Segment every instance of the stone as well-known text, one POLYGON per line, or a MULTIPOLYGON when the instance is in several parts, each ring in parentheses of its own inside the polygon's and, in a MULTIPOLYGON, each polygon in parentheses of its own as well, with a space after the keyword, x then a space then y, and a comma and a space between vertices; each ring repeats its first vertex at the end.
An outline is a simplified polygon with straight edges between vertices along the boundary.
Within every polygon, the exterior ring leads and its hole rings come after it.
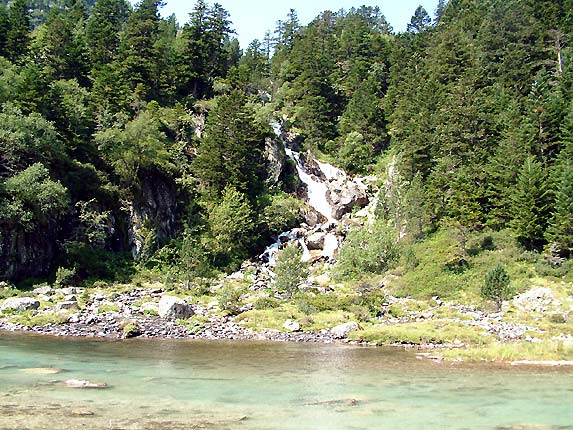
POLYGON ((337 326, 332 328, 330 331, 331 335, 335 338, 341 339, 346 337, 350 332, 357 331, 359 330, 359 325, 355 322, 349 322, 337 326))
POLYGON ((309 250, 319 250, 323 249, 324 245, 325 239, 326 234, 322 232, 317 232, 310 235, 306 238, 306 244, 309 250))
POLYGON ((192 307, 183 300, 177 297, 171 296, 164 296, 160 299, 158 310, 159 316, 165 319, 186 319, 194 315, 192 307))
POLYGON ((144 302, 139 308, 140 313, 145 313, 154 312, 159 313, 159 304, 156 302, 144 302))
POLYGON ((351 212, 354 207, 357 206, 362 208, 368 204, 369 200, 365 189, 357 184, 352 182, 347 182, 344 186, 331 188, 329 192, 329 197, 332 202, 333 210, 333 215, 335 219, 340 219, 345 214, 351 212))
POLYGON ((551 288, 541 287, 536 287, 514 298, 513 303, 519 308, 525 311, 544 312, 547 310, 547 306, 552 303, 554 296, 551 288))
POLYGON ((51 287, 47 286, 41 286, 43 287, 38 287, 33 290, 33 293, 37 295, 50 295, 54 293, 53 289, 51 287))
POLYGON ((66 295, 73 295, 79 293, 79 291, 77 288, 73 287, 66 287, 64 288, 60 288, 55 291, 58 293, 60 293, 66 295))
POLYGON ((20 312, 28 310, 34 310, 39 309, 40 303, 37 299, 25 297, 23 298, 9 298, 5 300, 0 308, 0 311, 4 311, 9 310, 16 311, 20 312))
POLYGON ((69 310, 74 309, 78 309, 79 307, 77 301, 63 301, 55 304, 54 309, 56 311, 69 310))
POLYGON ((64 383, 67 387, 72 388, 106 388, 109 386, 105 383, 94 383, 90 381, 86 380, 78 380, 70 379, 72 380, 68 380, 64 381, 64 383))
POLYGON ((284 324, 283 327, 288 330, 293 332, 296 331, 300 331, 300 325, 298 322, 287 319, 284 324))
POLYGON ((19 370, 24 373, 38 375, 49 375, 61 373, 63 370, 59 368, 27 368, 19 370))

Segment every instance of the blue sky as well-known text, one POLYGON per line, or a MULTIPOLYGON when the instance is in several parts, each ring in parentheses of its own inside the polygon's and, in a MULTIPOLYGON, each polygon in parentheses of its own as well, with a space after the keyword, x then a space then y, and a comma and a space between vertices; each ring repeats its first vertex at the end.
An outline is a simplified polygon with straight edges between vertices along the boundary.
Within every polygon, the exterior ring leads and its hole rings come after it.
MULTIPOLYGON (((274 31, 276 22, 284 19, 291 8, 296 10, 301 23, 306 24, 326 9, 337 11, 342 8, 347 9, 363 5, 370 6, 379 6, 381 10, 396 32, 405 31, 406 26, 418 5, 424 6, 432 18, 439 0, 380 0, 376 1, 356 0, 291 0, 287 1, 275 0, 217 0, 223 7, 230 12, 233 27, 236 31, 242 48, 246 48, 254 38, 262 39, 266 30, 274 31)), ((181 25, 188 20, 188 14, 193 8, 195 1, 185 0, 164 0, 168 4, 160 10, 163 16, 169 16, 174 13, 181 25)), ((208 2, 211 6, 216 0, 209 0, 208 2)))

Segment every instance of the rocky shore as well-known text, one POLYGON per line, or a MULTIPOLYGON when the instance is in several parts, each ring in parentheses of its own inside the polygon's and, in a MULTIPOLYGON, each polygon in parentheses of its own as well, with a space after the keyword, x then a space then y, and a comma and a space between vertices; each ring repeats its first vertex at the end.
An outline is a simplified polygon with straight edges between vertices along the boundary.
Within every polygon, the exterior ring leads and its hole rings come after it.
MULTIPOLYGON (((358 343, 347 338, 348 333, 359 330, 359 326, 355 321, 316 331, 302 331, 299 322, 286 319, 282 330, 263 328, 256 331, 237 322, 235 316, 220 311, 217 300, 203 305, 194 303, 193 297, 178 296, 161 288, 137 288, 120 292, 91 291, 83 288, 55 288, 44 286, 34 290, 25 297, 13 297, 0 302, 0 331, 22 331, 57 336, 95 337, 110 339, 116 339, 137 337, 146 338, 246 340, 264 340, 288 342, 329 343, 335 342, 358 343)), ((445 309, 449 313, 455 312, 456 316, 441 321, 475 327, 502 342, 526 340, 526 333, 531 333, 539 330, 528 325, 503 321, 503 313, 488 314, 468 306, 444 302, 435 297, 431 306, 423 310, 405 312, 403 316, 395 317, 388 314, 388 309, 396 305, 407 307, 410 300, 390 297, 381 310, 380 325, 397 325, 411 322, 430 321, 445 309)), ((421 345, 431 349, 442 345, 430 344, 421 345)), ((248 311, 253 305, 247 305, 242 311, 248 311)), ((461 347, 458 342, 448 347, 461 347)), ((401 346, 421 346, 403 344, 401 346)))
POLYGON ((95 337, 113 339, 136 337, 147 338, 243 340, 263 340, 297 342, 313 342, 330 343, 336 339, 335 333, 330 330, 323 330, 315 332, 303 332, 296 329, 289 331, 266 329, 256 332, 235 322, 233 316, 221 315, 213 312, 217 306, 214 302, 207 307, 189 303, 160 289, 149 289, 141 288, 122 293, 115 292, 108 295, 101 293, 87 293, 84 289, 74 288, 53 289, 46 286, 35 290, 32 297, 6 299, 0 307, 4 312, 4 316, 0 316, 0 331, 22 331, 57 336, 95 337), (37 318, 44 316, 47 320, 58 319, 60 321, 34 325, 11 322, 10 316, 20 312, 25 312, 37 318), (40 302, 53 303, 52 307, 39 311, 40 302))

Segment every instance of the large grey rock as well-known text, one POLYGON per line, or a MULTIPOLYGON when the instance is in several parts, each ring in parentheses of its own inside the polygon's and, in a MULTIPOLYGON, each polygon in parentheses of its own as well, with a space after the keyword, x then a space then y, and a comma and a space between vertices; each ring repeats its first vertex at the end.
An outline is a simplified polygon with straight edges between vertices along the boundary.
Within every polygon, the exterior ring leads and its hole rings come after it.
POLYGON ((298 322, 287 319, 284 324, 283 327, 288 330, 293 332, 295 331, 299 331, 300 329, 301 328, 299 323, 298 322))
POLYGON ((326 235, 324 232, 317 232, 310 235, 306 238, 306 243, 309 250, 319 250, 323 249, 326 235))
POLYGON ((26 298, 9 298, 5 300, 0 308, 1 312, 2 311, 10 310, 19 312, 29 310, 34 310, 39 309, 40 303, 37 299, 25 297, 26 298))
POLYGON ((33 293, 39 295, 50 295, 54 293, 53 289, 51 287, 47 286, 41 286, 43 287, 38 287, 33 290, 33 293))
POLYGON ((331 335, 335 338, 341 339, 347 337, 348 333, 359 330, 359 325, 355 322, 349 322, 337 326, 331 329, 330 331, 331 335))
POLYGON ((54 309, 56 311, 69 310, 74 309, 78 309, 79 307, 77 301, 63 301, 55 304, 54 309))
POLYGON ((177 297, 171 296, 163 296, 159 303, 159 307, 158 312, 160 317, 167 319, 186 319, 194 315, 193 308, 183 300, 177 297))
POLYGON ((367 205, 369 201, 365 188, 354 182, 348 182, 343 186, 330 188, 329 195, 328 195, 333 207, 333 215, 335 219, 340 219, 345 214, 351 212, 354 207, 357 206, 361 208, 367 205))

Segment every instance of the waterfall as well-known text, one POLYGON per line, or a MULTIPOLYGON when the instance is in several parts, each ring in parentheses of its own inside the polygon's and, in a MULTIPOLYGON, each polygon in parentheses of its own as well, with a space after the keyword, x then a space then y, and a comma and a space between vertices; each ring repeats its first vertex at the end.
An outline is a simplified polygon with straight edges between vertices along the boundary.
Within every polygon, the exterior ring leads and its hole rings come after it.
POLYGON ((295 162, 298 175, 302 182, 307 186, 308 194, 308 201, 309 205, 322 215, 327 218, 328 223, 336 223, 336 221, 333 217, 333 209, 327 198, 328 188, 325 183, 314 179, 312 175, 308 174, 304 169, 303 163, 300 158, 300 154, 288 148, 285 149, 287 156, 295 162))
POLYGON ((271 126, 277 136, 283 144, 286 154, 294 163, 301 182, 305 184, 307 189, 307 203, 317 212, 327 218, 325 223, 304 230, 301 237, 301 229, 281 233, 273 244, 269 245, 260 257, 261 261, 268 262, 268 267, 276 266, 276 254, 284 243, 298 241, 303 251, 302 261, 311 261, 315 258, 322 257, 331 260, 340 246, 340 238, 336 231, 340 214, 349 212, 355 203, 354 198, 359 187, 364 193, 364 199, 368 202, 365 191, 367 187, 360 179, 350 179, 344 171, 329 164, 314 160, 313 161, 320 170, 320 175, 316 176, 310 173, 301 154, 286 146, 282 133, 281 126, 276 122, 272 122, 271 126), (308 237, 317 234, 320 239, 320 245, 313 244, 313 248, 309 249, 308 237), (347 197, 351 194, 350 201, 347 197))

